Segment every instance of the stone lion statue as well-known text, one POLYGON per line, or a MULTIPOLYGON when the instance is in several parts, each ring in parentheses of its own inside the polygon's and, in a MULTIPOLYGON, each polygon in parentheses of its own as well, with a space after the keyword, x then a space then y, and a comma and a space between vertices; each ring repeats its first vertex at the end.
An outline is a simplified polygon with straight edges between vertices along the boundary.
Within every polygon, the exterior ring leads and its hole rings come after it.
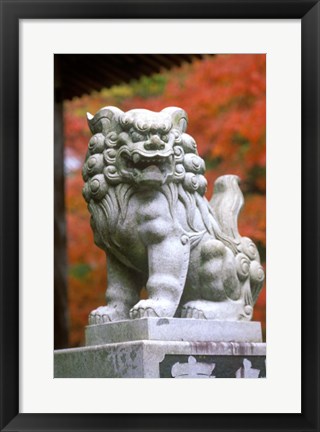
POLYGON ((231 175, 222 176, 216 180, 214 194, 210 202, 204 197, 207 182, 204 176, 205 162, 198 154, 195 140, 186 133, 187 115, 184 110, 174 107, 166 108, 159 112, 137 109, 124 112, 115 107, 109 106, 101 109, 95 116, 88 114, 88 124, 93 135, 89 142, 87 154, 83 169, 84 188, 83 195, 88 204, 95 243, 107 253, 108 279, 106 294, 107 304, 91 312, 89 316, 89 324, 146 317, 176 317, 202 319, 235 320, 251 320, 253 311, 253 306, 262 287, 264 276, 257 249, 250 239, 239 235, 237 225, 238 214, 243 204, 243 197, 238 185, 238 177, 231 175), (144 286, 149 298, 140 300, 140 292, 144 286))

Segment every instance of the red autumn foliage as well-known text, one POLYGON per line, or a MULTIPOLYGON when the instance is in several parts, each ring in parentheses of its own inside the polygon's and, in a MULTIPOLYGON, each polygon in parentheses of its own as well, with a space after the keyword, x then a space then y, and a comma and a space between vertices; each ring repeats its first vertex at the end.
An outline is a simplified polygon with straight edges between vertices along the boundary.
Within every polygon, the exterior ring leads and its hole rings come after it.
MULTIPOLYGON (((69 297, 71 328, 71 346, 83 345, 83 336, 88 314, 94 308, 105 303, 104 294, 106 283, 106 270, 104 253, 93 244, 93 236, 89 222, 89 213, 81 193, 83 182, 81 176, 81 165, 84 159, 90 135, 85 116, 86 111, 94 113, 103 106, 114 105, 125 111, 134 108, 144 108, 158 111, 168 106, 179 106, 187 111, 189 118, 188 133, 196 139, 200 155, 205 159, 207 167, 206 176, 208 183, 207 197, 210 198, 213 192, 213 183, 218 176, 225 174, 237 174, 242 180, 242 187, 245 197, 245 205, 239 219, 239 230, 242 235, 250 237, 258 245, 262 260, 265 261, 266 231, 265 209, 266 119, 266 55, 253 55, 219 55, 189 64, 165 73, 159 78, 146 78, 140 82, 97 93, 67 102, 65 108, 66 166, 75 163, 67 176, 66 189, 67 223, 69 274, 69 297)), ((266 295, 264 287, 255 308, 254 319, 261 321, 265 331, 265 309, 266 295)))

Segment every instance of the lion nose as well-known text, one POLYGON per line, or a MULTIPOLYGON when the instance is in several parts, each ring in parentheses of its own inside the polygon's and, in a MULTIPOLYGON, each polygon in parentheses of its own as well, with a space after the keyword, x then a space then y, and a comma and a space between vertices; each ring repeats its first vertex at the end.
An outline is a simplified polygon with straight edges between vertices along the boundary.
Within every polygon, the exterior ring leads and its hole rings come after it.
POLYGON ((165 145, 163 141, 156 135, 155 136, 151 136, 151 138, 147 141, 144 144, 145 149, 148 150, 160 150, 165 148, 165 145))

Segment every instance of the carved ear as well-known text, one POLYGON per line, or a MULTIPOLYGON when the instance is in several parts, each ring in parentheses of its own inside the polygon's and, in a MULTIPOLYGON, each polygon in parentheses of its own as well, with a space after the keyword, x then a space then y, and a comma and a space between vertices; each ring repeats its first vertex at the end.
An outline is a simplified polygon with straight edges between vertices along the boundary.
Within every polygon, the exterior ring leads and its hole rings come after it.
POLYGON ((175 127, 179 129, 182 133, 186 131, 187 127, 188 119, 187 114, 183 109, 176 107, 169 107, 164 109, 160 112, 168 113, 167 114, 171 116, 172 122, 174 126, 175 127))
POLYGON ((110 131, 115 129, 119 121, 119 117, 124 113, 116 107, 108 106, 101 109, 94 115, 87 113, 87 118, 88 124, 92 134, 101 133, 105 135, 110 131))

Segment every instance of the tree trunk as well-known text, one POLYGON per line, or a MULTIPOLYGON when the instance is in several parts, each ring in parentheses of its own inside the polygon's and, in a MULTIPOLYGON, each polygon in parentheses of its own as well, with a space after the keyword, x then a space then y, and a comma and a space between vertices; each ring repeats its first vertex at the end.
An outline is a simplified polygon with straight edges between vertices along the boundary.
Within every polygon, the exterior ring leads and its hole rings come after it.
POLYGON ((55 55, 54 67, 55 71, 54 106, 54 349, 60 349, 68 346, 68 312, 67 289, 67 266, 66 243, 65 197, 64 190, 64 150, 63 127, 63 101, 61 91, 61 85, 59 61, 59 57, 55 55))

